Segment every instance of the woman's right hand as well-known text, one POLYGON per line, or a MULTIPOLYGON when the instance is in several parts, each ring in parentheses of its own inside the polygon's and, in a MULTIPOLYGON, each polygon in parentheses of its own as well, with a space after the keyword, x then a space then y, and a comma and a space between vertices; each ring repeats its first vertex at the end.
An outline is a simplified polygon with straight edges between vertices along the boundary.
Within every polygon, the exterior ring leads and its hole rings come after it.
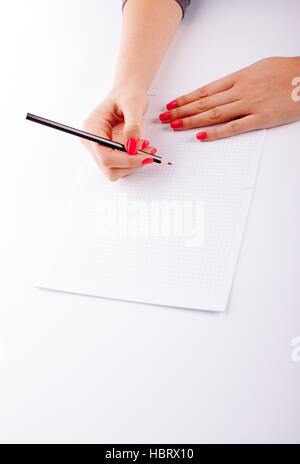
POLYGON ((119 88, 113 88, 103 101, 98 105, 88 118, 84 121, 84 130, 102 137, 124 144, 128 154, 120 151, 108 148, 96 143, 83 140, 83 144, 92 155, 97 164, 110 181, 116 181, 121 178, 127 176, 133 172, 148 164, 152 164, 153 160, 151 156, 136 155, 137 151, 141 149, 151 154, 155 154, 157 150, 153 147, 151 147, 149 141, 141 139, 142 131, 142 124, 143 116, 147 110, 148 106, 148 96, 144 89, 138 88, 134 86, 119 88))

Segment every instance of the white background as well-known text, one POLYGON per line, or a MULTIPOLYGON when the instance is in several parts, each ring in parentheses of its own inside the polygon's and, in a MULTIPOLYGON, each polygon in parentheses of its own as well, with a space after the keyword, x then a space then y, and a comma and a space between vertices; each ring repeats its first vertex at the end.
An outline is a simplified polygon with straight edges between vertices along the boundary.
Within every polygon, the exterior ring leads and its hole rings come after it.
MULTIPOLYGON (((8 1, 2 9, 0 29, 2 49, 1 92, 1 118, 2 138, 0 175, 1 229, 0 254, 0 442, 139 443, 300 442, 300 363, 291 359, 293 337, 300 337, 299 252, 299 168, 300 124, 296 123, 268 131, 259 174, 237 271, 227 311, 219 314, 165 308, 43 291, 34 288, 32 284, 35 271, 32 260, 35 248, 41 199, 44 212, 55 207, 81 156, 87 156, 76 140, 70 140, 68 152, 48 152, 54 136, 46 130, 38 131, 23 119, 27 111, 80 126, 84 118, 110 88, 120 35, 121 13, 119 1, 90 0, 8 1)), ((265 56, 276 55, 300 55, 298 30, 300 6, 298 1, 194 1, 175 38, 167 58, 170 62, 190 21, 198 21, 203 34, 202 44, 191 44, 186 53, 193 54, 208 68, 217 60, 220 77, 265 56)), ((184 89, 184 79, 177 75, 180 86, 184 89)), ((167 81, 161 90, 167 92, 167 81)))

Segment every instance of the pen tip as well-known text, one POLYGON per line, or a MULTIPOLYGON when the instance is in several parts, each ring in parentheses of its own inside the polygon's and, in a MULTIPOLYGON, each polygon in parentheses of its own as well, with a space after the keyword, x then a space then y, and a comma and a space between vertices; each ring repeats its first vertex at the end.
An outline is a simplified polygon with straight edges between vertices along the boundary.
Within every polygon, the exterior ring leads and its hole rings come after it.
POLYGON ((172 165, 172 163, 168 162, 168 165, 172 165))

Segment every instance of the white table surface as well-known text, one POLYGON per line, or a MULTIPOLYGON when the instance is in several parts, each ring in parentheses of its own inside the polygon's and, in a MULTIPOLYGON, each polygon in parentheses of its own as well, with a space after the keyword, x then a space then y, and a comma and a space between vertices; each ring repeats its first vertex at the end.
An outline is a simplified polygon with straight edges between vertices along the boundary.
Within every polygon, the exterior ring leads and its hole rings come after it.
MULTIPOLYGON (((34 249, 36 216, 40 207, 39 192, 45 182, 48 195, 44 208, 52 208, 71 169, 71 154, 64 157, 43 158, 34 147, 33 132, 23 120, 26 110, 65 121, 66 115, 79 125, 90 110, 109 90, 118 44, 121 18, 119 1, 83 0, 44 1, 6 2, 6 15, 1 17, 1 39, 4 46, 4 71, 1 76, 2 126, 3 127, 0 178, 1 225, 0 262, 0 442, 143 443, 300 442, 300 356, 292 357, 292 340, 300 335, 299 261, 300 122, 268 131, 246 231, 227 311, 219 314, 157 307, 39 290, 32 286, 34 270, 31 257, 34 249), (102 59, 100 76, 97 55, 102 59)), ((220 53, 219 35, 225 47, 220 58, 220 76, 246 65, 261 57, 272 55, 299 55, 299 38, 296 34, 300 15, 299 1, 257 1, 204 1, 193 0, 205 41, 194 48, 206 65, 212 50, 220 53)), ((187 22, 195 19, 191 9, 185 18, 187 22)), ((82 152, 74 153, 74 165, 82 152)))

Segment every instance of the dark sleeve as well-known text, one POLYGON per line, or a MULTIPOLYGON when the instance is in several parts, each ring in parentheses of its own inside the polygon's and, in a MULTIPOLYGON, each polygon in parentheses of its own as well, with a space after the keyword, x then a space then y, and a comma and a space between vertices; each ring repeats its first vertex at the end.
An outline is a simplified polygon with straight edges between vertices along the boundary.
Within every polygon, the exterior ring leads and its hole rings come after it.
MULTIPOLYGON (((192 0, 176 0, 179 5, 181 6, 183 14, 182 18, 183 18, 186 10, 191 1, 192 0)), ((122 0, 122 5, 123 3, 122 8, 123 8, 127 0, 122 0)))

